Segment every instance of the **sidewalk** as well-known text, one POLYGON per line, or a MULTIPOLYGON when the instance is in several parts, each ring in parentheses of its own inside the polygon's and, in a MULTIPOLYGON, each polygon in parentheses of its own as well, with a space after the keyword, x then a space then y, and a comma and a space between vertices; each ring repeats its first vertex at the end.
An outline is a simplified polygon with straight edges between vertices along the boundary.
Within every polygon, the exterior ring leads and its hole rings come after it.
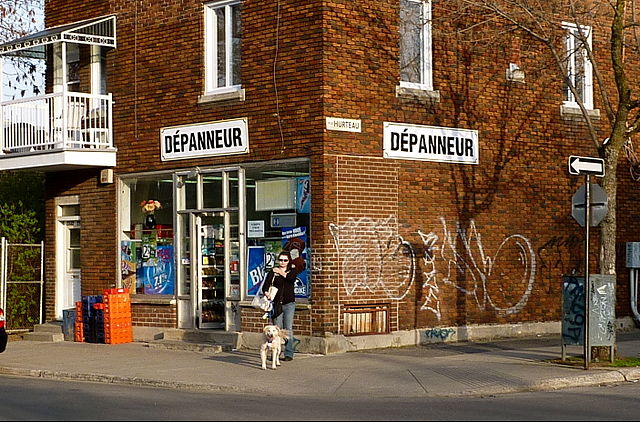
MULTIPOLYGON (((560 359, 560 338, 538 338, 522 340, 506 340, 487 343, 456 343, 349 353, 325 356, 319 355, 297 354, 292 362, 284 362, 278 370, 261 370, 259 353, 255 351, 235 351, 216 354, 152 348, 143 343, 112 345, 67 342, 47 343, 20 341, 9 342, 6 353, 0 354, 0 375, 28 376, 62 380, 88 381, 210 391, 273 394, 272 385, 289 385, 291 395, 350 397, 406 397, 484 395, 523 391, 543 390, 640 380, 640 368, 594 368, 589 371, 542 362, 547 359, 560 359)), ((625 357, 640 357, 640 330, 618 334, 618 353, 625 357)), ((581 355, 582 347, 569 348, 569 356, 581 355)))

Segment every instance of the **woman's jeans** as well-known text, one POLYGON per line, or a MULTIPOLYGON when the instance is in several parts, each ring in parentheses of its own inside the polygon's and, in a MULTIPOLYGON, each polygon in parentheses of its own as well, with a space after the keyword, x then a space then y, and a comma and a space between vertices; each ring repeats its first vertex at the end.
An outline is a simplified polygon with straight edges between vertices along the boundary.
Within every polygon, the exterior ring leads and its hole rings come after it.
POLYGON ((282 305, 282 312, 275 320, 275 324, 281 328, 287 330, 289 338, 286 344, 284 352, 285 357, 294 357, 295 341, 293 334, 293 323, 296 303, 294 302, 282 305))

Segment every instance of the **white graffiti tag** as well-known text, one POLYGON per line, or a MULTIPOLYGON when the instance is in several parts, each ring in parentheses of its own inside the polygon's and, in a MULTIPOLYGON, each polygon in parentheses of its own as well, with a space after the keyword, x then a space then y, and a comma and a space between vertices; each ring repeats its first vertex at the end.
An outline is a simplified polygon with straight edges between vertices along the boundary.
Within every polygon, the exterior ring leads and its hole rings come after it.
POLYGON ((501 314, 516 314, 524 308, 534 287, 536 264, 535 254, 529 240, 522 235, 516 234, 506 237, 499 245, 493 257, 487 256, 479 233, 473 220, 466 231, 457 223, 455 236, 448 230, 445 218, 441 218, 443 229, 441 245, 437 243, 441 238, 434 232, 426 234, 418 230, 425 247, 423 260, 425 267, 423 289, 425 293, 425 300, 421 309, 433 312, 437 318, 441 318, 438 280, 454 287, 465 294, 473 297, 479 309, 484 310, 489 307, 501 314), (461 278, 467 282, 461 283, 461 278))
POLYGON ((330 224, 329 228, 337 248, 341 265, 341 275, 347 295, 353 295, 359 287, 374 293, 380 293, 391 299, 400 300, 406 296, 413 284, 415 271, 415 254, 411 244, 405 241, 398 234, 396 218, 391 216, 384 220, 376 220, 368 218, 350 219, 343 225, 330 224))

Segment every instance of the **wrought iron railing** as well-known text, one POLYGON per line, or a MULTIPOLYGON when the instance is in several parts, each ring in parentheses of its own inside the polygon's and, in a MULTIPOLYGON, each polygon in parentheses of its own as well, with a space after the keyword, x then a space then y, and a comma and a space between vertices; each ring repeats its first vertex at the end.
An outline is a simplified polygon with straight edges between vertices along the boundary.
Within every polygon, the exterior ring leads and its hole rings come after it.
POLYGON ((0 155, 16 153, 34 152, 59 149, 79 149, 90 148, 107 149, 113 147, 112 126, 112 95, 96 95, 75 93, 58 93, 6 102, 0 104, 0 155))

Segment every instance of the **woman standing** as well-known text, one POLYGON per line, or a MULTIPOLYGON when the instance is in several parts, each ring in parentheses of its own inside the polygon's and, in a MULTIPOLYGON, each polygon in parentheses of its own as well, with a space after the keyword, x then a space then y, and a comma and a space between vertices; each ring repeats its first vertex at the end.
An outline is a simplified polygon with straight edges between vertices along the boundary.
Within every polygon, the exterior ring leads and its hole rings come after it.
POLYGON ((263 293, 266 294, 271 286, 275 286, 278 290, 274 298, 269 298, 273 303, 272 319, 273 323, 282 329, 287 330, 289 339, 285 346, 284 357, 284 361, 291 361, 294 356, 294 349, 293 322, 295 310, 295 293, 294 289, 296 278, 296 272, 292 266, 292 261, 290 253, 286 251, 281 251, 278 256, 278 265, 273 268, 269 273, 263 285, 263 293))

